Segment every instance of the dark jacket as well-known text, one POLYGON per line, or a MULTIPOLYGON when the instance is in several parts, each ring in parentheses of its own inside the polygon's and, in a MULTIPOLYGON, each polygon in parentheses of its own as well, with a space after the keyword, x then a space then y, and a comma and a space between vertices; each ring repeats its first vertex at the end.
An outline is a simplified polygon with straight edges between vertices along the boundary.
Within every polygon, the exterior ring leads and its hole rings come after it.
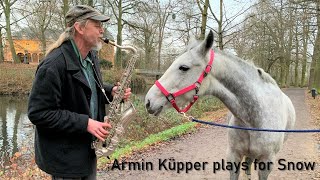
MULTIPOLYGON (((36 125, 35 138, 35 152, 36 162, 39 168, 52 175, 56 176, 65 177, 86 176, 93 171, 91 165, 95 157, 94 151, 91 147, 93 136, 87 130, 88 119, 90 117, 90 102, 91 92, 90 87, 81 69, 79 59, 78 59, 70 41, 66 41, 62 45, 51 52, 38 67, 28 103, 28 116, 31 122, 36 125)), ((97 85, 98 101, 98 120, 102 122, 105 115, 105 99, 99 87, 97 85)), ((102 83, 98 60, 94 52, 90 52, 89 54, 94 63, 94 67, 98 73, 98 79, 102 83)), ((112 86, 103 86, 111 101, 111 94, 112 86)))

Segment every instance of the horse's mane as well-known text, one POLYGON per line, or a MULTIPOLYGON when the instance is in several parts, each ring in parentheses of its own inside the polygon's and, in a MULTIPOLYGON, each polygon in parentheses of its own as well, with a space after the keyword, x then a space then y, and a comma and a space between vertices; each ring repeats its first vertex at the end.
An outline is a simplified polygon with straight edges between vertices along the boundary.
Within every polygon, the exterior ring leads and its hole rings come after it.
POLYGON ((237 61, 238 63, 249 67, 259 72, 260 76, 265 82, 273 84, 277 86, 278 86, 275 80, 266 72, 261 68, 257 67, 251 60, 250 62, 240 58, 230 53, 223 51, 220 50, 216 48, 214 48, 214 51, 219 53, 232 59, 237 61))
POLYGON ((278 86, 278 85, 275 80, 271 77, 269 73, 266 73, 262 68, 258 68, 256 69, 260 70, 261 74, 260 75, 263 80, 269 83, 271 83, 277 86, 278 86))

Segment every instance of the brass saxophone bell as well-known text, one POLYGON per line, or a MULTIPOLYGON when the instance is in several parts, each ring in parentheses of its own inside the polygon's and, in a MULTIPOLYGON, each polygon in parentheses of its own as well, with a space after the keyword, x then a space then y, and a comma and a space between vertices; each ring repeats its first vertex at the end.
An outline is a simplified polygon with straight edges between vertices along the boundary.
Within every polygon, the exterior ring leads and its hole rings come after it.
POLYGON ((132 103, 130 102, 131 103, 127 103, 129 104, 121 114, 122 115, 121 118, 120 122, 122 122, 121 124, 123 129, 126 129, 129 124, 129 122, 133 120, 135 117, 136 119, 136 111, 132 103))

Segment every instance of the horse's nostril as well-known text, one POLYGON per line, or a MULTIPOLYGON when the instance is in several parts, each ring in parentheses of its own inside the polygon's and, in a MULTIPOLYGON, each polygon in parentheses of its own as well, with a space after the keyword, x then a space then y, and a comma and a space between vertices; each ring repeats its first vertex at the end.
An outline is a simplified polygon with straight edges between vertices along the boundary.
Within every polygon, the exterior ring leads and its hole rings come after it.
POLYGON ((146 105, 146 108, 149 109, 150 105, 150 101, 149 99, 146 105))

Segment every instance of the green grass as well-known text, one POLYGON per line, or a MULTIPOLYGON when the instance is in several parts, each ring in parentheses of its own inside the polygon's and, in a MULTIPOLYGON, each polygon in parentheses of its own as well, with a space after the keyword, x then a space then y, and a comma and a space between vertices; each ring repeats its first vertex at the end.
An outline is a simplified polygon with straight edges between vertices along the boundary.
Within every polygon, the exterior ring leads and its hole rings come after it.
POLYGON ((190 132, 194 132, 196 129, 195 124, 197 123, 189 122, 188 122, 169 129, 159 133, 151 135, 145 139, 141 141, 131 143, 122 148, 117 149, 112 155, 108 161, 108 159, 103 157, 99 159, 99 164, 105 164, 112 160, 121 158, 122 157, 130 154, 134 151, 138 151, 143 149, 151 145, 161 142, 169 140, 175 137, 178 137, 182 135, 190 132))

